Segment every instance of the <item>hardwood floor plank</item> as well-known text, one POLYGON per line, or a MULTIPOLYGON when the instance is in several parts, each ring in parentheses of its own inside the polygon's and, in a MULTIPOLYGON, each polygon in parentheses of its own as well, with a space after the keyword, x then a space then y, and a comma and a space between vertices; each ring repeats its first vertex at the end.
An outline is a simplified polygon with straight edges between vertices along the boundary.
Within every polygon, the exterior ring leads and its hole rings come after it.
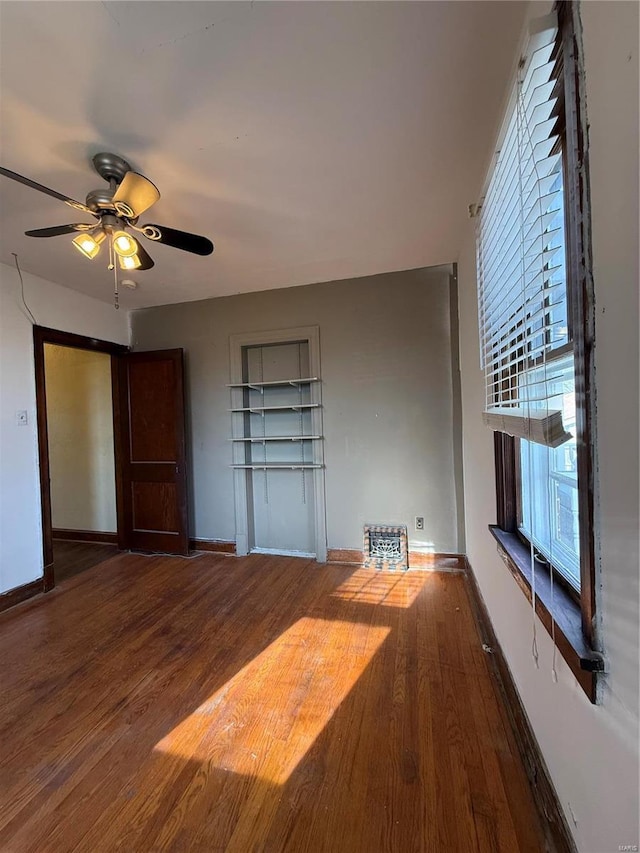
MULTIPOLYGON (((118 797, 84 841, 88 849, 100 838, 103 824, 107 827, 116 815, 121 824, 127 827, 128 844, 135 842, 136 833, 145 831, 143 819, 149 808, 145 792, 150 786, 160 798, 163 790, 170 799, 172 793, 166 791, 175 773, 179 773, 182 763, 202 754, 201 741, 208 738, 210 731, 216 734, 216 758, 222 767, 231 760, 234 747, 233 728, 239 726, 238 730, 245 727, 244 717, 254 705, 257 697, 265 689, 261 679, 253 675, 248 684, 242 679, 238 689, 225 685, 224 702, 213 701, 210 693, 216 686, 210 681, 205 691, 208 702, 216 707, 204 714, 188 716, 188 723, 178 726, 176 731, 156 745, 163 751, 163 762, 154 761, 152 774, 141 788, 139 794, 124 801, 118 797), (225 715, 219 727, 215 726, 220 714, 225 715)), ((251 654, 247 657, 254 659, 262 649, 263 638, 272 636, 268 626, 272 623, 276 600, 282 599, 282 590, 274 584, 270 594, 273 600, 262 595, 260 602, 254 602, 250 591, 247 601, 242 603, 244 610, 248 604, 254 618, 253 631, 245 633, 244 641, 251 654), (255 612, 263 613, 263 621, 255 621, 255 612)), ((230 629, 240 631, 250 617, 232 611, 227 614, 227 620, 222 627, 222 634, 230 629)), ((239 636, 224 649, 225 655, 241 647, 239 636)), ((233 671, 227 674, 233 680, 238 661, 239 650, 235 656, 233 671)), ((290 571, 281 579, 289 585, 293 579, 290 571)), ((206 654, 195 658, 201 662, 208 659, 206 654)), ((195 623, 199 622, 197 613, 190 615, 195 623)), ((262 664, 263 668, 269 665, 268 657, 262 664)), ((299 583, 305 576, 299 573, 299 583)), ((259 583, 257 574, 254 583, 259 583)), ((155 805, 156 812, 161 805, 155 805)))
MULTIPOLYGON (((539 838, 535 827, 527 817, 527 805, 531 800, 531 791, 507 712, 493 676, 491 654, 484 651, 479 641, 472 648, 476 665, 476 680, 471 689, 481 700, 474 708, 479 744, 493 745, 493 749, 482 749, 481 756, 485 771, 485 778, 490 780, 495 789, 492 800, 498 826, 513 826, 517 842, 517 848, 535 853, 539 848, 539 838)), ((467 630, 470 634, 475 626, 467 585, 464 597, 469 606, 462 608, 467 630)), ((496 849, 505 853, 514 848, 507 845, 508 835, 506 831, 497 836, 496 849)))
POLYGON ((246 853, 448 853, 536 853, 545 849, 543 833, 511 731, 475 627, 463 575, 430 573, 384 574, 338 565, 320 566, 308 560, 255 555, 237 560, 205 553, 193 560, 121 554, 66 581, 54 592, 0 615, 0 639, 5 653, 6 675, 0 705, 0 849, 16 853, 93 853, 167 851, 246 853))
POLYGON ((58 584, 107 560, 118 554, 117 544, 108 544, 96 542, 69 541, 53 538, 53 560, 55 583, 58 584))

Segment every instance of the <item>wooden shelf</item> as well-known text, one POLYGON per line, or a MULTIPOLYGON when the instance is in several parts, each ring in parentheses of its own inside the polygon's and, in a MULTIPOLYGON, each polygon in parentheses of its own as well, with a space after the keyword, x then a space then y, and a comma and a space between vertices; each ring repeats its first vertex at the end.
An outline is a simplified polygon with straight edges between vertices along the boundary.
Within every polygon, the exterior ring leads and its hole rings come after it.
POLYGON ((318 421, 322 406, 317 385, 321 380, 316 376, 251 382, 234 382, 227 385, 231 390, 231 413, 261 415, 261 424, 252 418, 234 419, 234 432, 229 439, 234 445, 234 460, 230 468, 241 471, 304 471, 324 468, 320 445, 302 443, 319 441, 323 439, 318 421), (282 448, 277 455, 287 457, 299 455, 309 458, 295 461, 267 461, 267 447, 273 449, 282 448), (290 434, 266 435, 255 434, 264 430, 262 426, 270 417, 279 420, 270 429, 286 432, 290 434), (261 446, 263 451, 252 453, 241 451, 243 447, 249 448, 261 446), (292 446, 291 453, 284 450, 286 443, 292 446), (263 457, 264 461, 250 459, 253 455, 263 457), (314 452, 301 453, 304 448, 314 452), (310 412, 309 416, 303 418, 304 412, 310 412), (297 428, 300 434, 293 434, 297 428), (257 405, 250 404, 254 399, 257 405))
POLYGON ((291 435, 289 436, 256 436, 232 438, 228 439, 229 441, 258 443, 262 443, 270 441, 277 441, 281 442, 292 441, 292 442, 310 440, 319 440, 323 437, 319 435, 291 435))
POLYGON ((259 463, 253 462, 249 463, 233 464, 229 467, 236 469, 263 470, 279 469, 284 470, 318 469, 324 466, 319 463, 293 462, 275 462, 259 463))
POLYGON ((295 387, 321 381, 316 377, 311 377, 309 378, 288 379, 260 382, 234 383, 228 384, 227 387, 232 388, 247 388, 261 390, 267 387, 281 387, 290 385, 295 387))
POLYGON ((239 408, 233 408, 228 411, 233 413, 252 412, 260 412, 282 410, 289 410, 298 411, 302 409, 320 408, 320 403, 300 403, 298 404, 266 406, 251 406, 239 408))

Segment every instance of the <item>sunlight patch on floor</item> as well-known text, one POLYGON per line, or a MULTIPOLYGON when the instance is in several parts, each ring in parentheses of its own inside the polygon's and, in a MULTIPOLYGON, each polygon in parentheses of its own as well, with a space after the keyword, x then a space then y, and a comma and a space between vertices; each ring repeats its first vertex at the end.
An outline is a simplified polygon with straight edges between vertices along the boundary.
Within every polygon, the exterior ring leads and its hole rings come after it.
POLYGON ((429 578, 424 575, 411 574, 404 572, 390 576, 390 573, 380 573, 369 570, 362 570, 354 573, 343 583, 332 592, 332 597, 355 602, 374 605, 382 604, 393 607, 410 608, 423 588, 429 582, 429 578))
POLYGON ((155 746, 156 750, 191 760, 206 762, 227 771, 257 777, 276 784, 283 784, 303 758, 362 674, 390 632, 390 627, 305 617, 296 622, 155 746))

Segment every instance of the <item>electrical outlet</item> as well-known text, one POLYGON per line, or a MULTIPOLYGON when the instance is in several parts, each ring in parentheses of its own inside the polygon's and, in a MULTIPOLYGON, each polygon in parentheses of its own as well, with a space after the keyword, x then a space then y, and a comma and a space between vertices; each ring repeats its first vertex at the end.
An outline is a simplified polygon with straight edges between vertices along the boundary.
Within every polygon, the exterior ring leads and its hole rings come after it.
POLYGON ((419 516, 415 516, 415 530, 420 531, 424 530, 424 517, 419 516))
POLYGON ((28 423, 28 415, 26 410, 17 410, 16 413, 16 421, 17 425, 22 426, 26 426, 28 423))

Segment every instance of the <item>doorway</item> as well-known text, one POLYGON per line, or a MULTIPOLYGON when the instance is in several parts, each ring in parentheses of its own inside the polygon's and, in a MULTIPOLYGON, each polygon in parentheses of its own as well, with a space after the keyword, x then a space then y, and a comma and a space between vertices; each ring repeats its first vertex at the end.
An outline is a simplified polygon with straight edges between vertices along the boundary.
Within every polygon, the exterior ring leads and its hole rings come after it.
POLYGON ((101 562, 117 552, 122 533, 121 513, 117 496, 118 473, 115 442, 117 415, 113 377, 118 356, 127 352, 127 347, 56 330, 34 327, 34 346, 44 554, 44 589, 49 590, 59 581, 101 562))
POLYGON ((91 567, 117 552, 117 528, 113 406, 112 399, 111 356, 103 352, 45 343, 44 351, 53 548, 53 569, 56 583, 91 567))
MULTIPOLYGON (((34 350, 44 567, 43 590, 48 591, 55 585, 54 552, 54 532, 69 531, 79 542, 95 540, 121 550, 141 550, 157 553, 187 555, 189 550, 187 491, 183 351, 179 349, 130 353, 128 347, 61 331, 34 326, 34 350), (55 358, 92 365, 90 372, 96 369, 95 354, 106 354, 109 363, 100 362, 100 380, 92 373, 92 381, 102 386, 100 429, 112 439, 102 443, 102 463, 114 472, 116 531, 89 531, 72 528, 54 528, 52 492, 58 486, 51 481, 54 443, 49 440, 47 345, 81 351, 85 354, 72 358, 66 353, 55 358), (108 446, 112 448, 113 462, 109 456, 108 446)), ((101 495, 98 515, 103 521, 91 523, 98 526, 108 517, 113 526, 113 505, 101 495)), ((77 396, 73 411, 86 414, 87 400, 77 396)), ((61 504, 56 509, 56 519, 70 517, 58 515, 58 510, 70 502, 72 497, 62 489, 61 504)), ((84 395, 93 394, 93 384, 85 385, 84 395)), ((67 455, 72 458, 75 447, 67 455)))

